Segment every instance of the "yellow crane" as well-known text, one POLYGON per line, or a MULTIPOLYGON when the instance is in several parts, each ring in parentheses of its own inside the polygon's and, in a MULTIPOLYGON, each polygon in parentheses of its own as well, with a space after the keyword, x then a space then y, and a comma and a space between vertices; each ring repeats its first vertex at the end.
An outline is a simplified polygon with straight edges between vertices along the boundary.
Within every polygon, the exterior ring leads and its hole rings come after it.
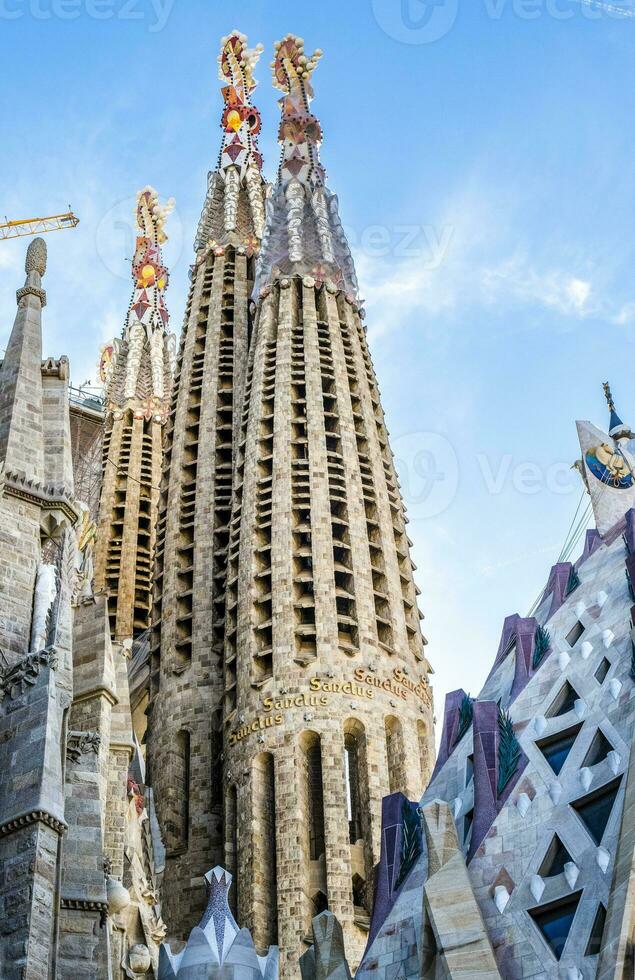
POLYGON ((33 218, 10 221, 5 218, 5 223, 0 224, 0 240, 37 234, 41 234, 75 227, 80 223, 70 208, 67 213, 45 217, 33 218))

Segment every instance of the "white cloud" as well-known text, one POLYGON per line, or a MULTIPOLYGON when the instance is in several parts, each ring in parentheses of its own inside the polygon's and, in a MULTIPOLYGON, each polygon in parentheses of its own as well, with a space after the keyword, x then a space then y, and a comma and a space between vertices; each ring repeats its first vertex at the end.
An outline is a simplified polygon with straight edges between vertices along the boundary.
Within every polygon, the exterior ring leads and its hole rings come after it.
POLYGON ((530 305, 535 304, 556 311, 564 316, 583 317, 597 312, 597 308, 590 301, 592 290, 592 283, 560 269, 537 270, 523 255, 516 255, 495 266, 482 268, 482 281, 484 297, 489 303, 530 305))
MULTIPOLYGON (((509 236, 500 208, 489 207, 485 193, 466 191, 458 195, 434 225, 444 246, 437 262, 429 262, 429 255, 423 247, 419 256, 401 259, 395 255, 376 257, 361 250, 355 257, 360 281, 367 303, 371 336, 375 337, 398 329, 422 313, 430 324, 441 316, 454 316, 470 308, 496 308, 501 311, 516 307, 540 307, 570 319, 582 319, 603 311, 606 305, 597 299, 591 279, 578 268, 554 267, 550 254, 527 254, 516 248, 509 254, 504 253, 509 236), (491 257, 502 252, 499 260, 491 257)), ((567 254, 566 247, 559 247, 558 254, 567 254)))

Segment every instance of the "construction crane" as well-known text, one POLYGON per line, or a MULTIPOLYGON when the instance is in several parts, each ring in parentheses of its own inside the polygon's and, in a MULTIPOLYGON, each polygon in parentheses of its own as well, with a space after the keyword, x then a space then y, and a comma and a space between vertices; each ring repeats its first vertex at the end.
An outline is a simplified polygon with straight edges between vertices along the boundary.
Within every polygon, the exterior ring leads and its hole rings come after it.
POLYGON ((8 221, 5 215, 5 223, 0 225, 0 240, 23 236, 27 236, 75 228, 80 222, 70 208, 67 213, 45 217, 8 221))

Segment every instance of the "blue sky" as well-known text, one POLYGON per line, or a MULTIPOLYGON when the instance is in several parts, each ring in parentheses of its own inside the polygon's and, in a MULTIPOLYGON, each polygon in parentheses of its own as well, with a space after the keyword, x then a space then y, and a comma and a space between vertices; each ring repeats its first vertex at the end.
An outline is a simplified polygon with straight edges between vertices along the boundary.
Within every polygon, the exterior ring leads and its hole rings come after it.
MULTIPOLYGON (((148 183, 177 202, 165 255, 173 273, 168 298, 174 331, 180 328, 194 233, 204 194, 206 174, 219 152, 220 96, 215 64, 221 36, 236 26, 267 47, 257 74, 266 171, 275 173, 278 109, 268 67, 273 41, 292 30, 326 53, 315 75, 315 110, 326 132, 322 155, 356 256, 372 349, 409 513, 440 721, 446 691, 462 686, 476 694, 495 654, 504 615, 528 610, 557 558, 582 490, 570 466, 577 454, 574 419, 607 420, 600 382, 610 379, 623 416, 635 418, 627 377, 634 350, 635 302, 633 228, 635 208, 635 19, 572 0, 402 0, 323 0, 319 5, 281 0, 244 0, 240 5, 194 0, 0 0, 0 42, 4 81, 0 95, 2 213, 11 218, 57 212, 70 203, 82 220, 78 230, 49 236, 45 353, 70 354, 75 384, 94 377, 99 345, 120 331, 130 295, 129 264, 135 191, 148 183)), ((0 242, 0 350, 10 331, 25 241, 0 242)), ((635 4, 622 0, 613 7, 635 13, 635 4)))

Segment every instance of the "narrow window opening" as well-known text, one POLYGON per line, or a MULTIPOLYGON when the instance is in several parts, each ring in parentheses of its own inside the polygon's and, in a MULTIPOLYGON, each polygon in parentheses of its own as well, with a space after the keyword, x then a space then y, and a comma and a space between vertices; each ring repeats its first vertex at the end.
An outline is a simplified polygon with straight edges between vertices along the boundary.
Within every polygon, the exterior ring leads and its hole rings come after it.
POLYGON ((347 802, 349 829, 349 839, 351 844, 356 843, 362 836, 359 770, 359 758, 357 740, 353 734, 345 734, 345 771, 347 795, 347 802))
POLYGON ((607 912, 605 907, 600 903, 597 911, 585 953, 586 956, 592 956, 597 955, 601 952, 602 941, 605 925, 607 912))
POLYGON ((567 635, 566 637, 566 641, 572 648, 577 643, 585 631, 584 625, 579 621, 578 621, 567 635))
POLYGON ((323 794, 321 751, 319 740, 308 748, 307 755, 308 783, 310 855, 311 860, 318 860, 325 851, 325 840, 323 794))
POLYGON ((463 821, 463 843, 466 847, 470 842, 474 816, 474 810, 473 808, 465 814, 463 821))
POLYGON ((602 685, 607 675, 610 668, 610 663, 607 658, 604 657, 596 670, 594 675, 599 684, 602 685))

